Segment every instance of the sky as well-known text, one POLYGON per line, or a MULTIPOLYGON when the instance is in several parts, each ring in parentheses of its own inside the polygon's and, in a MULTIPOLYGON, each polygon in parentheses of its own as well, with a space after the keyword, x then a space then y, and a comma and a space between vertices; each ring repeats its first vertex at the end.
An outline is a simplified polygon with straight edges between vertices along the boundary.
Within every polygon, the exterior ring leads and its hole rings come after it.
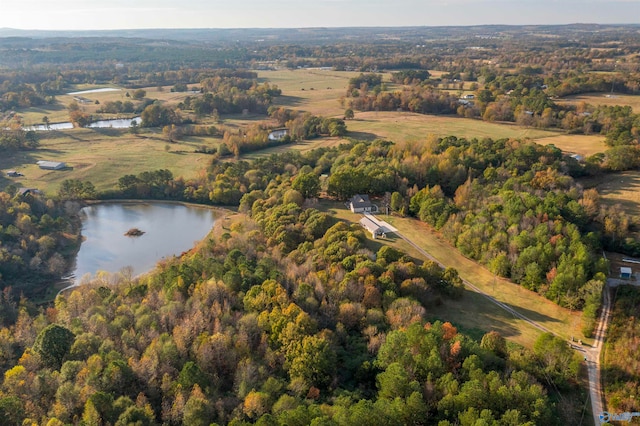
POLYGON ((435 26, 501 24, 521 25, 525 24, 612 23, 640 23, 640 0, 261 0, 12 0, 0 0, 0 28, 48 30, 89 30, 167 28, 293 28, 316 27, 391 26, 435 26))

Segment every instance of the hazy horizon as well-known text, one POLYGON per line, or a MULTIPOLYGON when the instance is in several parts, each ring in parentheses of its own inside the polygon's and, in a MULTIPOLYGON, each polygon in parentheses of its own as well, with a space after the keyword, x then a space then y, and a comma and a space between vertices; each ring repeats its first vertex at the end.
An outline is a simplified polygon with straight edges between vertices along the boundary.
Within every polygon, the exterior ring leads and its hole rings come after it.
POLYGON ((253 28, 359 27, 438 26, 457 26, 498 24, 519 25, 556 25, 576 23, 615 24, 633 24, 639 22, 640 0, 538 0, 522 0, 517 2, 510 0, 400 0, 391 3, 381 0, 285 0, 229 2, 198 0, 171 1, 167 0, 138 0, 134 3, 128 0, 61 0, 55 3, 48 0, 24 0, 2 6, 0 17, 0 28, 32 30, 120 30, 143 29, 253 28))

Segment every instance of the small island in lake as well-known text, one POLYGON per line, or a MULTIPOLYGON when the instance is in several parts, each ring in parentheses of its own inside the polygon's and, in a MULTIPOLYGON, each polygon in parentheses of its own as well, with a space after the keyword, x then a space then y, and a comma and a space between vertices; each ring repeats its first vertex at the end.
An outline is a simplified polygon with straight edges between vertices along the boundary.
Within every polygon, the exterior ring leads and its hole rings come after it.
POLYGON ((143 235, 145 232, 137 228, 132 228, 128 230, 124 235, 130 237, 137 237, 143 235))

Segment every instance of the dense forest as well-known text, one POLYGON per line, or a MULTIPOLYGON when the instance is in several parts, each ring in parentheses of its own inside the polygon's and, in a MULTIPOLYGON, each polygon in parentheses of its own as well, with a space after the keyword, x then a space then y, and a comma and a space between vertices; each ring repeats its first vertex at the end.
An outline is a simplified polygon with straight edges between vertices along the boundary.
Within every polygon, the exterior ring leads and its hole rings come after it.
MULTIPOLYGON (((66 273, 79 245, 79 222, 71 212, 75 212, 76 206, 66 206, 62 203, 27 192, 16 192, 12 194, 0 191, 0 288, 5 289, 13 287, 13 296, 18 297, 22 294, 32 297, 41 297, 44 290, 66 273)), ((0 322, 12 321, 15 313, 11 314, 4 312, 0 317, 0 322)))
POLYGON ((24 418, 37 423, 132 424, 348 424, 471 424, 481 421, 503 424, 565 424, 581 406, 555 402, 557 390, 575 387, 579 360, 562 340, 543 334, 533 351, 509 345, 495 332, 485 335, 480 342, 470 339, 449 323, 425 322, 429 308, 443 298, 458 297, 461 283, 454 269, 443 270, 432 262, 419 264, 388 246, 372 252, 360 227, 337 222, 325 213, 290 202, 292 184, 288 180, 270 185, 263 197, 253 203, 251 217, 238 220, 226 231, 220 228, 188 254, 160 265, 158 271, 136 282, 122 276, 102 276, 90 284, 56 299, 55 305, 34 316, 28 304, 18 306, 16 323, 0 331, 4 377, 0 393, 0 411, 8 424, 21 424, 24 418))

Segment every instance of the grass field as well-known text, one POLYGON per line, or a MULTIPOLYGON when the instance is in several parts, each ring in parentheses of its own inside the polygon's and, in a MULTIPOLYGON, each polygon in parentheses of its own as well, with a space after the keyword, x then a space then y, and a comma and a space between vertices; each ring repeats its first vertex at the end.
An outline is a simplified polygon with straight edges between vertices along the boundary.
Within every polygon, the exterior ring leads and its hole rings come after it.
POLYGON ((582 102, 598 106, 601 105, 611 105, 630 106, 633 110, 636 113, 640 112, 640 95, 631 95, 616 93, 588 93, 572 96, 568 96, 561 99, 555 100, 555 102, 561 105, 577 105, 582 102))
MULTIPOLYGON (((466 258, 425 224, 413 219, 396 217, 390 217, 388 221, 443 264, 454 267, 462 277, 496 299, 511 306, 519 312, 565 338, 573 336, 577 339, 582 337, 580 313, 572 312, 559 306, 539 295, 499 277, 477 263, 466 258)), ((464 300, 453 302, 451 307, 444 306, 438 313, 455 317, 466 327, 473 328, 474 324, 484 329, 489 325, 513 340, 529 347, 541 332, 527 323, 508 314, 485 299, 476 295, 470 299, 475 301, 471 306, 464 300), (482 315, 477 315, 478 303, 487 303, 482 315), (461 310, 457 312, 452 310, 457 304, 461 310)), ((590 344, 590 339, 582 339, 585 343, 590 344)))
POLYGON ((543 138, 535 139, 535 142, 544 145, 552 144, 563 151, 582 155, 584 158, 595 154, 604 152, 607 148, 604 142, 605 137, 601 135, 558 135, 543 138))
POLYGON ((316 115, 331 117, 342 116, 345 109, 339 102, 340 97, 345 95, 349 79, 359 75, 359 72, 348 72, 314 69, 259 71, 258 75, 261 82, 266 82, 277 85, 282 91, 283 96, 274 99, 274 105, 310 112, 316 115))
MULTIPOLYGON (((191 177, 208 164, 208 157, 192 153, 196 146, 218 144, 220 139, 204 138, 187 138, 179 143, 170 145, 170 154, 165 151, 166 141, 161 134, 148 132, 138 137, 129 135, 126 131, 75 129, 42 134, 41 149, 0 158, 0 170, 16 169, 27 175, 16 183, 22 186, 32 186, 54 193, 59 183, 66 178, 90 179, 99 189, 109 188, 121 175, 159 168, 168 168, 177 176, 191 177), (33 164, 40 159, 65 161, 72 167, 62 172, 43 172, 33 164)), ((469 138, 529 138, 541 144, 552 143, 565 151, 588 155, 604 150, 599 136, 571 136, 552 131, 521 127, 513 124, 493 123, 450 116, 434 116, 400 112, 356 112, 356 119, 347 122, 350 137, 366 140, 382 138, 398 142, 424 140, 428 135, 445 136, 452 135, 469 138)), ((341 117, 344 111, 338 100, 346 93, 349 79, 360 74, 359 72, 344 72, 316 69, 258 71, 259 81, 277 85, 283 92, 283 96, 274 99, 274 104, 323 116, 341 117)), ((68 121, 67 105, 73 101, 73 95, 59 95, 55 105, 19 111, 26 124, 40 124, 45 114, 51 123, 68 121)), ((323 138, 242 155, 242 159, 252 159, 291 149, 305 151, 324 146, 335 146, 343 141, 336 138, 323 138)), ((117 91, 80 94, 92 102, 80 105, 90 115, 107 102, 131 99, 125 96, 128 90, 111 85, 103 86, 122 89, 117 91)), ((177 104, 191 94, 171 92, 171 86, 144 88, 147 98, 160 100, 169 104, 177 104)), ((223 116, 223 123, 216 126, 234 130, 269 118, 260 114, 245 116, 223 116)), ((78 85, 72 91, 88 90, 101 87, 93 85, 78 85)), ((398 88, 389 82, 390 76, 382 76, 390 91, 398 88)), ((0 188, 12 183, 6 178, 0 178, 0 188)))
POLYGON ((481 138, 488 137, 496 139, 503 138, 524 138, 539 139, 559 135, 552 131, 522 127, 515 125, 500 123, 493 123, 453 116, 441 116, 427 115, 405 112, 356 112, 354 120, 347 121, 347 127, 354 137, 368 139, 383 138, 398 142, 405 141, 420 141, 425 139, 428 135, 445 136, 453 135, 468 138, 481 138))
MULTIPOLYGON (((29 108, 18 112, 23 118, 25 125, 41 124, 44 116, 49 118, 50 123, 66 122, 69 121, 69 114, 67 108, 74 100, 74 95, 63 94, 56 97, 56 103, 52 105, 46 105, 35 108, 29 108)), ((71 92, 104 88, 112 88, 120 90, 104 92, 90 93, 78 95, 90 100, 92 102, 80 104, 81 110, 89 114, 96 114, 98 109, 108 102, 120 101, 124 102, 129 100, 135 104, 140 101, 135 101, 125 95, 128 92, 133 92, 133 89, 127 89, 114 85, 103 86, 87 85, 79 85, 68 91, 71 92)), ((143 88, 146 92, 146 98, 151 99, 157 99, 168 105, 174 105, 182 101, 191 94, 182 92, 171 92, 171 86, 164 86, 161 90, 157 87, 153 87, 143 88)), ((106 114, 100 114, 106 118, 115 117, 114 115, 106 114)))
MULTIPOLYGON (((498 300, 509 305, 521 313, 567 339, 573 336, 577 339, 581 338, 581 312, 572 312, 559 306, 539 295, 501 278, 497 277, 481 265, 464 257, 425 224, 413 219, 388 216, 381 217, 397 228, 400 232, 445 265, 457 269, 461 277, 467 280, 498 300)), ((487 331, 496 330, 508 339, 527 347, 532 346, 540 331, 521 319, 515 317, 472 290, 466 289, 462 298, 457 300, 445 299, 441 306, 428 308, 428 316, 435 320, 450 321, 474 337, 480 337, 487 331)), ((353 223, 358 222, 362 215, 350 213, 341 203, 324 201, 319 204, 318 208, 331 213, 338 219, 353 223)), ((370 240, 370 248, 377 250, 381 244, 388 244, 407 253, 416 259, 425 260, 420 254, 403 240, 391 235, 387 240, 370 240)), ((591 339, 582 339, 585 344, 592 344, 591 339)))
POLYGON ((640 216, 640 171, 627 171, 618 173, 608 174, 591 178, 580 179, 579 182, 586 188, 596 188, 600 194, 602 202, 611 205, 620 204, 629 215, 633 216, 637 220, 640 216))
POLYGON ((265 149, 245 154, 240 155, 240 160, 253 160, 274 154, 292 151, 305 152, 322 147, 331 147, 340 145, 342 143, 347 143, 344 139, 336 137, 328 137, 326 138, 320 138, 302 141, 294 143, 265 149))
POLYGON ((213 142, 197 138, 191 138, 187 141, 171 144, 161 135, 152 133, 143 133, 137 136, 129 134, 126 130, 104 129, 99 130, 85 129, 72 129, 67 131, 53 131, 42 138, 40 148, 34 151, 23 151, 0 157, 0 170, 6 171, 12 169, 23 173, 24 177, 12 178, 0 177, 0 189, 11 183, 21 187, 37 188, 50 195, 55 194, 60 183, 66 179, 77 179, 90 180, 98 190, 111 189, 117 182, 118 178, 126 174, 137 174, 143 171, 162 169, 170 169, 175 176, 193 177, 206 168, 212 157, 208 155, 194 153, 195 148, 207 143, 213 142), (57 171, 41 170, 35 163, 40 160, 61 161, 67 163, 68 169, 57 171))

